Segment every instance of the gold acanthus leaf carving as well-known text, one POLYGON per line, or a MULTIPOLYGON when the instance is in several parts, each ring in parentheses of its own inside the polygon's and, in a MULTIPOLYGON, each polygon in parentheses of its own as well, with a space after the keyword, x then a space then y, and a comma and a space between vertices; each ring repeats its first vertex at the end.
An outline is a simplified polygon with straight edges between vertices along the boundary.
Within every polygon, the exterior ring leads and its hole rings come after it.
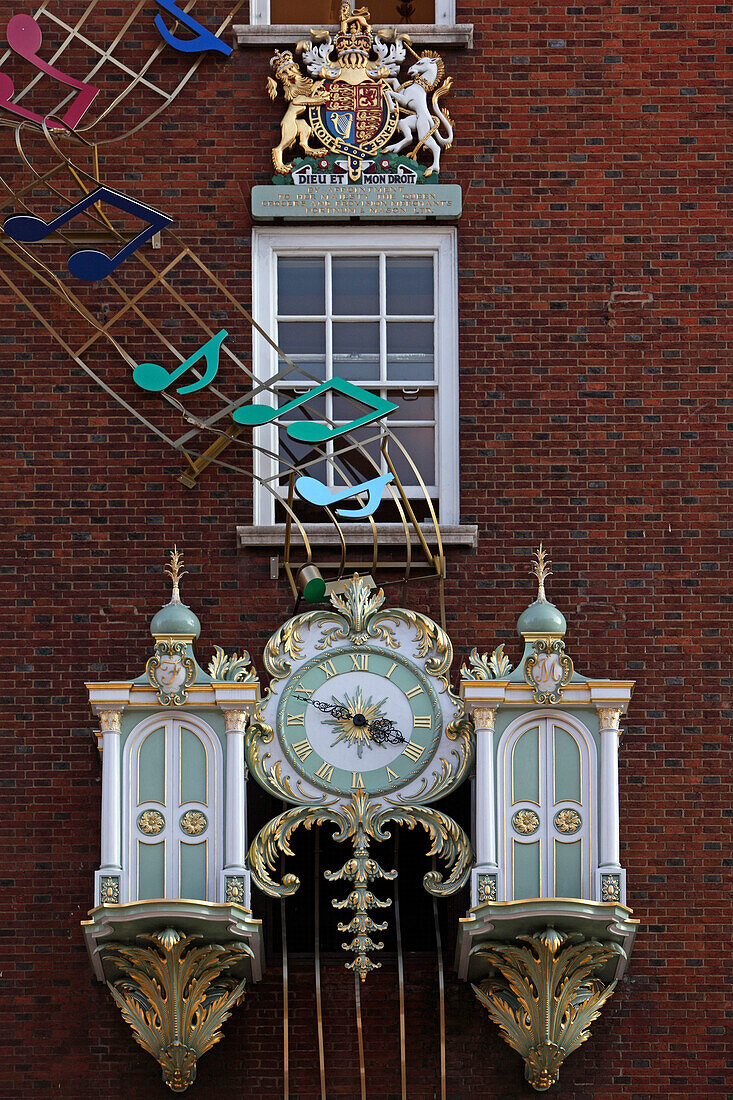
POLYGON ((548 928, 542 932, 517 937, 517 943, 483 945, 473 953, 489 963, 502 977, 485 979, 473 988, 477 998, 500 1029, 503 1039, 521 1055, 525 1062, 525 1076, 535 1090, 544 1092, 557 1082, 564 1059, 590 1037, 588 1028, 615 989, 615 981, 606 986, 600 979, 591 975, 614 957, 626 955, 620 945, 583 939, 579 932, 570 935, 548 928))
POLYGON ((344 593, 331 595, 332 610, 308 612, 290 619, 270 639, 265 649, 264 663, 273 680, 283 679, 290 675, 293 661, 303 657, 303 631, 319 628, 323 635, 315 648, 322 649, 329 648, 339 641, 348 639, 353 645, 364 645, 371 639, 377 639, 390 648, 397 649, 399 644, 395 638, 395 626, 401 622, 413 628, 419 658, 425 661, 425 673, 442 680, 444 690, 450 691, 447 676, 453 657, 452 645, 446 633, 434 622, 422 614, 401 608, 382 609, 384 594, 381 588, 375 592, 357 573, 346 583, 344 593))
POLYGON ((353 934, 352 942, 343 944, 344 949, 354 952, 355 958, 346 966, 356 972, 363 981, 369 971, 381 965, 370 960, 369 953, 384 946, 371 940, 370 932, 386 927, 374 922, 367 911, 387 907, 390 903, 376 897, 369 884, 375 879, 392 879, 397 872, 384 870, 369 854, 370 841, 387 841, 392 834, 385 828, 390 822, 412 828, 419 824, 427 832, 432 844, 428 855, 435 855, 451 869, 445 881, 440 871, 432 870, 424 876, 423 883, 427 891, 436 896, 453 894, 465 884, 473 861, 473 851, 465 832, 449 817, 432 808, 415 805, 383 808, 363 790, 354 790, 349 801, 338 805, 297 807, 286 811, 263 827, 250 846, 248 864, 256 885, 270 896, 289 897, 300 887, 296 875, 286 873, 280 883, 273 880, 272 873, 279 864, 280 854, 293 855, 290 841, 293 834, 301 825, 309 830, 315 826, 330 823, 336 827, 332 838, 340 843, 350 839, 354 854, 338 871, 325 873, 329 881, 349 881, 352 887, 346 898, 332 903, 335 908, 352 910, 352 921, 338 923, 339 930, 353 934))
POLYGON ((101 949, 102 959, 111 961, 125 976, 108 984, 111 993, 139 1045, 153 1055, 161 1066, 165 1083, 175 1092, 184 1092, 195 1079, 198 1059, 222 1038, 221 1026, 229 1017, 233 1008, 243 1000, 245 982, 232 977, 222 977, 221 973, 253 953, 247 945, 235 944, 225 947, 214 944, 197 944, 201 936, 187 935, 172 928, 167 928, 154 934, 138 936, 138 940, 151 946, 108 944, 101 949))

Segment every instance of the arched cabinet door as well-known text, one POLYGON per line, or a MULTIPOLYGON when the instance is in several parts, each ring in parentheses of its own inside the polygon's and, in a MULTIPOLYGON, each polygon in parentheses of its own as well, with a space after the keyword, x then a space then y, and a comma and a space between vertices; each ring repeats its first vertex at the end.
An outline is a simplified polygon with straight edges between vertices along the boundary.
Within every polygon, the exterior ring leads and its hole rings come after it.
POLYGON ((128 901, 162 898, 180 898, 215 901, 218 875, 222 862, 222 750, 214 731, 198 718, 161 715, 145 719, 131 734, 124 749, 123 790, 126 794, 123 816, 124 877, 128 901))
POLYGON ((547 897, 566 897, 592 899, 597 860, 596 749, 591 733, 576 719, 562 713, 551 712, 531 717, 524 715, 509 726, 500 740, 498 767, 499 790, 498 797, 501 878, 499 887, 503 901, 547 897))

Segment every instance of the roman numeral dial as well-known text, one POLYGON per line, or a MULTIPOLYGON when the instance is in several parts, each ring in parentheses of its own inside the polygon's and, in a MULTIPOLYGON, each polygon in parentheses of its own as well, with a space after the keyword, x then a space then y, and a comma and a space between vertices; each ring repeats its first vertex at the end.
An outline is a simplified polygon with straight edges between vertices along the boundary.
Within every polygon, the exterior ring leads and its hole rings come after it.
POLYGON ((323 646, 321 652, 302 662, 290 675, 277 696, 276 734, 293 777, 289 780, 292 790, 322 792, 350 797, 354 791, 364 791, 374 796, 393 794, 436 768, 433 759, 443 732, 443 713, 435 685, 418 662, 401 655, 398 648, 366 644, 358 646, 323 646))

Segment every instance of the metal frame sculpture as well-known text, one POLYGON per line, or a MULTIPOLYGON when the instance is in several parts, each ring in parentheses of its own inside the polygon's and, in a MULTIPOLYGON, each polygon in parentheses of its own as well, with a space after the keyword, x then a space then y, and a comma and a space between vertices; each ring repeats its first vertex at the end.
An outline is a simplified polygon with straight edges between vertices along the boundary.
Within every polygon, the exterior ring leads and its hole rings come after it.
MULTIPOLYGON (((77 133, 70 138, 91 157, 87 169, 62 150, 46 119, 40 130, 55 161, 50 170, 38 170, 24 143, 27 126, 36 139, 40 131, 25 120, 16 125, 16 146, 28 178, 23 184, 0 180, 7 197, 0 202, 0 211, 25 209, 5 221, 5 239, 0 238, 0 248, 75 314, 81 316, 92 331, 78 343, 78 324, 70 324, 66 335, 25 294, 20 286, 3 270, 0 276, 82 369, 116 401, 168 445, 185 455, 193 482, 210 463, 255 479, 281 503, 286 515, 284 567, 294 598, 300 598, 296 575, 314 564, 312 546, 295 506, 295 491, 322 507, 335 528, 340 549, 332 584, 355 568, 377 569, 380 564, 377 530, 372 514, 386 485, 404 531, 405 559, 397 564, 406 584, 419 563, 413 561, 412 537, 415 533, 429 570, 439 579, 442 620, 445 561, 434 505, 409 454, 387 426, 377 422, 367 439, 357 439, 352 430, 375 417, 381 406, 373 407, 370 416, 356 418, 346 430, 331 423, 319 433, 310 428, 311 456, 302 461, 282 453, 277 456, 244 436, 242 420, 263 424, 263 414, 254 403, 259 396, 276 398, 275 385, 297 372, 297 383, 313 382, 312 397, 323 384, 284 353, 214 273, 171 228, 168 216, 99 183, 95 148, 77 133), (43 243, 52 230, 70 247, 76 242, 67 228, 74 217, 89 219, 103 237, 121 245, 114 259, 90 249, 73 254, 69 262, 72 273, 90 275, 96 280, 93 290, 69 286, 46 262, 50 246, 43 243), (137 410, 123 393, 130 376, 112 386, 88 361, 100 338, 114 349, 142 389, 159 393, 165 427, 137 410), (284 364, 275 376, 261 380, 225 340, 243 322, 266 340, 284 364), (361 492, 368 492, 372 503, 350 511, 338 509, 340 516, 368 518, 372 533, 372 561, 349 559, 346 536, 334 505, 361 492), (281 474, 260 478, 255 471, 218 457, 232 442, 277 459, 288 475, 287 499, 277 488, 281 474), (408 464, 423 495, 435 546, 430 546, 397 474, 390 449, 396 450, 408 464), (175 282, 192 273, 206 287, 212 315, 227 317, 227 327, 215 333, 188 302, 175 282), (178 317, 201 332, 206 342, 186 359, 163 332, 178 317), (335 494, 313 497, 320 484, 308 475, 309 468, 324 461, 333 465, 345 489, 335 494), (98 204, 110 199, 121 212, 146 219, 146 229, 132 236, 116 228, 98 204), (31 205, 36 187, 68 206, 64 214, 47 220, 39 217, 31 205), (133 357, 138 332, 159 341, 165 358, 183 360, 172 372, 150 360, 149 344, 133 357), (212 384, 223 357, 232 368, 237 382, 245 381, 246 390, 231 396, 212 384), (135 286, 144 285, 131 294, 114 272, 124 260, 135 265, 135 286), (83 194, 76 202, 56 184, 63 168, 83 194), (171 408, 192 427, 175 438, 168 432, 171 408), (209 400, 206 408, 186 409, 178 398, 196 392, 209 400), (189 367, 197 381, 177 389, 175 396, 167 390, 189 367), (155 233, 161 245, 154 261, 139 246, 155 233), (294 563, 293 524, 303 543, 304 560, 294 563), (368 448, 377 443, 390 474, 385 476, 368 448), (205 432, 216 436, 214 443, 199 450, 194 443, 205 432), (324 448, 324 440, 339 436, 330 453, 324 448), (143 323, 134 334, 129 330, 130 319, 143 323), (201 357, 207 362, 203 376, 195 367, 201 357), (364 469, 376 475, 363 481, 364 469), (230 422, 225 430, 219 426, 224 417, 230 422)), ((325 584, 315 587, 318 598, 325 594, 325 584)))

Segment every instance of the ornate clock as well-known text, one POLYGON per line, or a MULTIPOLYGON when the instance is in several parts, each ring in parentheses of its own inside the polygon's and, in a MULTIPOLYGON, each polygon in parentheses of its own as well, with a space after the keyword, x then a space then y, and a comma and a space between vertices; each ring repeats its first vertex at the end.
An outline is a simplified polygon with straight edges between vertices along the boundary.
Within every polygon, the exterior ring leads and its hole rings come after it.
POLYGON ((371 939, 371 931, 385 929, 387 923, 375 923, 367 911, 385 905, 371 892, 370 883, 378 878, 395 878, 396 871, 384 871, 369 853, 369 841, 387 839, 387 823, 421 824, 431 839, 430 854, 437 854, 448 866, 447 878, 435 870, 427 873, 423 884, 434 895, 450 894, 462 888, 474 858, 467 835, 451 818, 426 804, 444 796, 467 776, 473 761, 473 729, 448 681, 453 649, 445 632, 424 615, 404 608, 383 608, 384 598, 356 574, 341 595, 331 596, 331 609, 308 612, 290 619, 270 638, 263 660, 272 680, 247 735, 247 756, 251 773, 264 788, 295 806, 267 824, 251 844, 249 862, 255 884, 270 895, 291 895, 300 884, 294 875, 286 875, 281 884, 272 879, 279 851, 292 855, 288 842, 296 827, 334 823, 336 841, 352 840, 353 855, 338 872, 326 872, 326 878, 351 882, 349 897, 337 907, 352 909, 353 919, 337 926, 354 937, 345 947, 357 956, 348 966, 363 978, 378 965, 368 955, 382 946, 371 939))

